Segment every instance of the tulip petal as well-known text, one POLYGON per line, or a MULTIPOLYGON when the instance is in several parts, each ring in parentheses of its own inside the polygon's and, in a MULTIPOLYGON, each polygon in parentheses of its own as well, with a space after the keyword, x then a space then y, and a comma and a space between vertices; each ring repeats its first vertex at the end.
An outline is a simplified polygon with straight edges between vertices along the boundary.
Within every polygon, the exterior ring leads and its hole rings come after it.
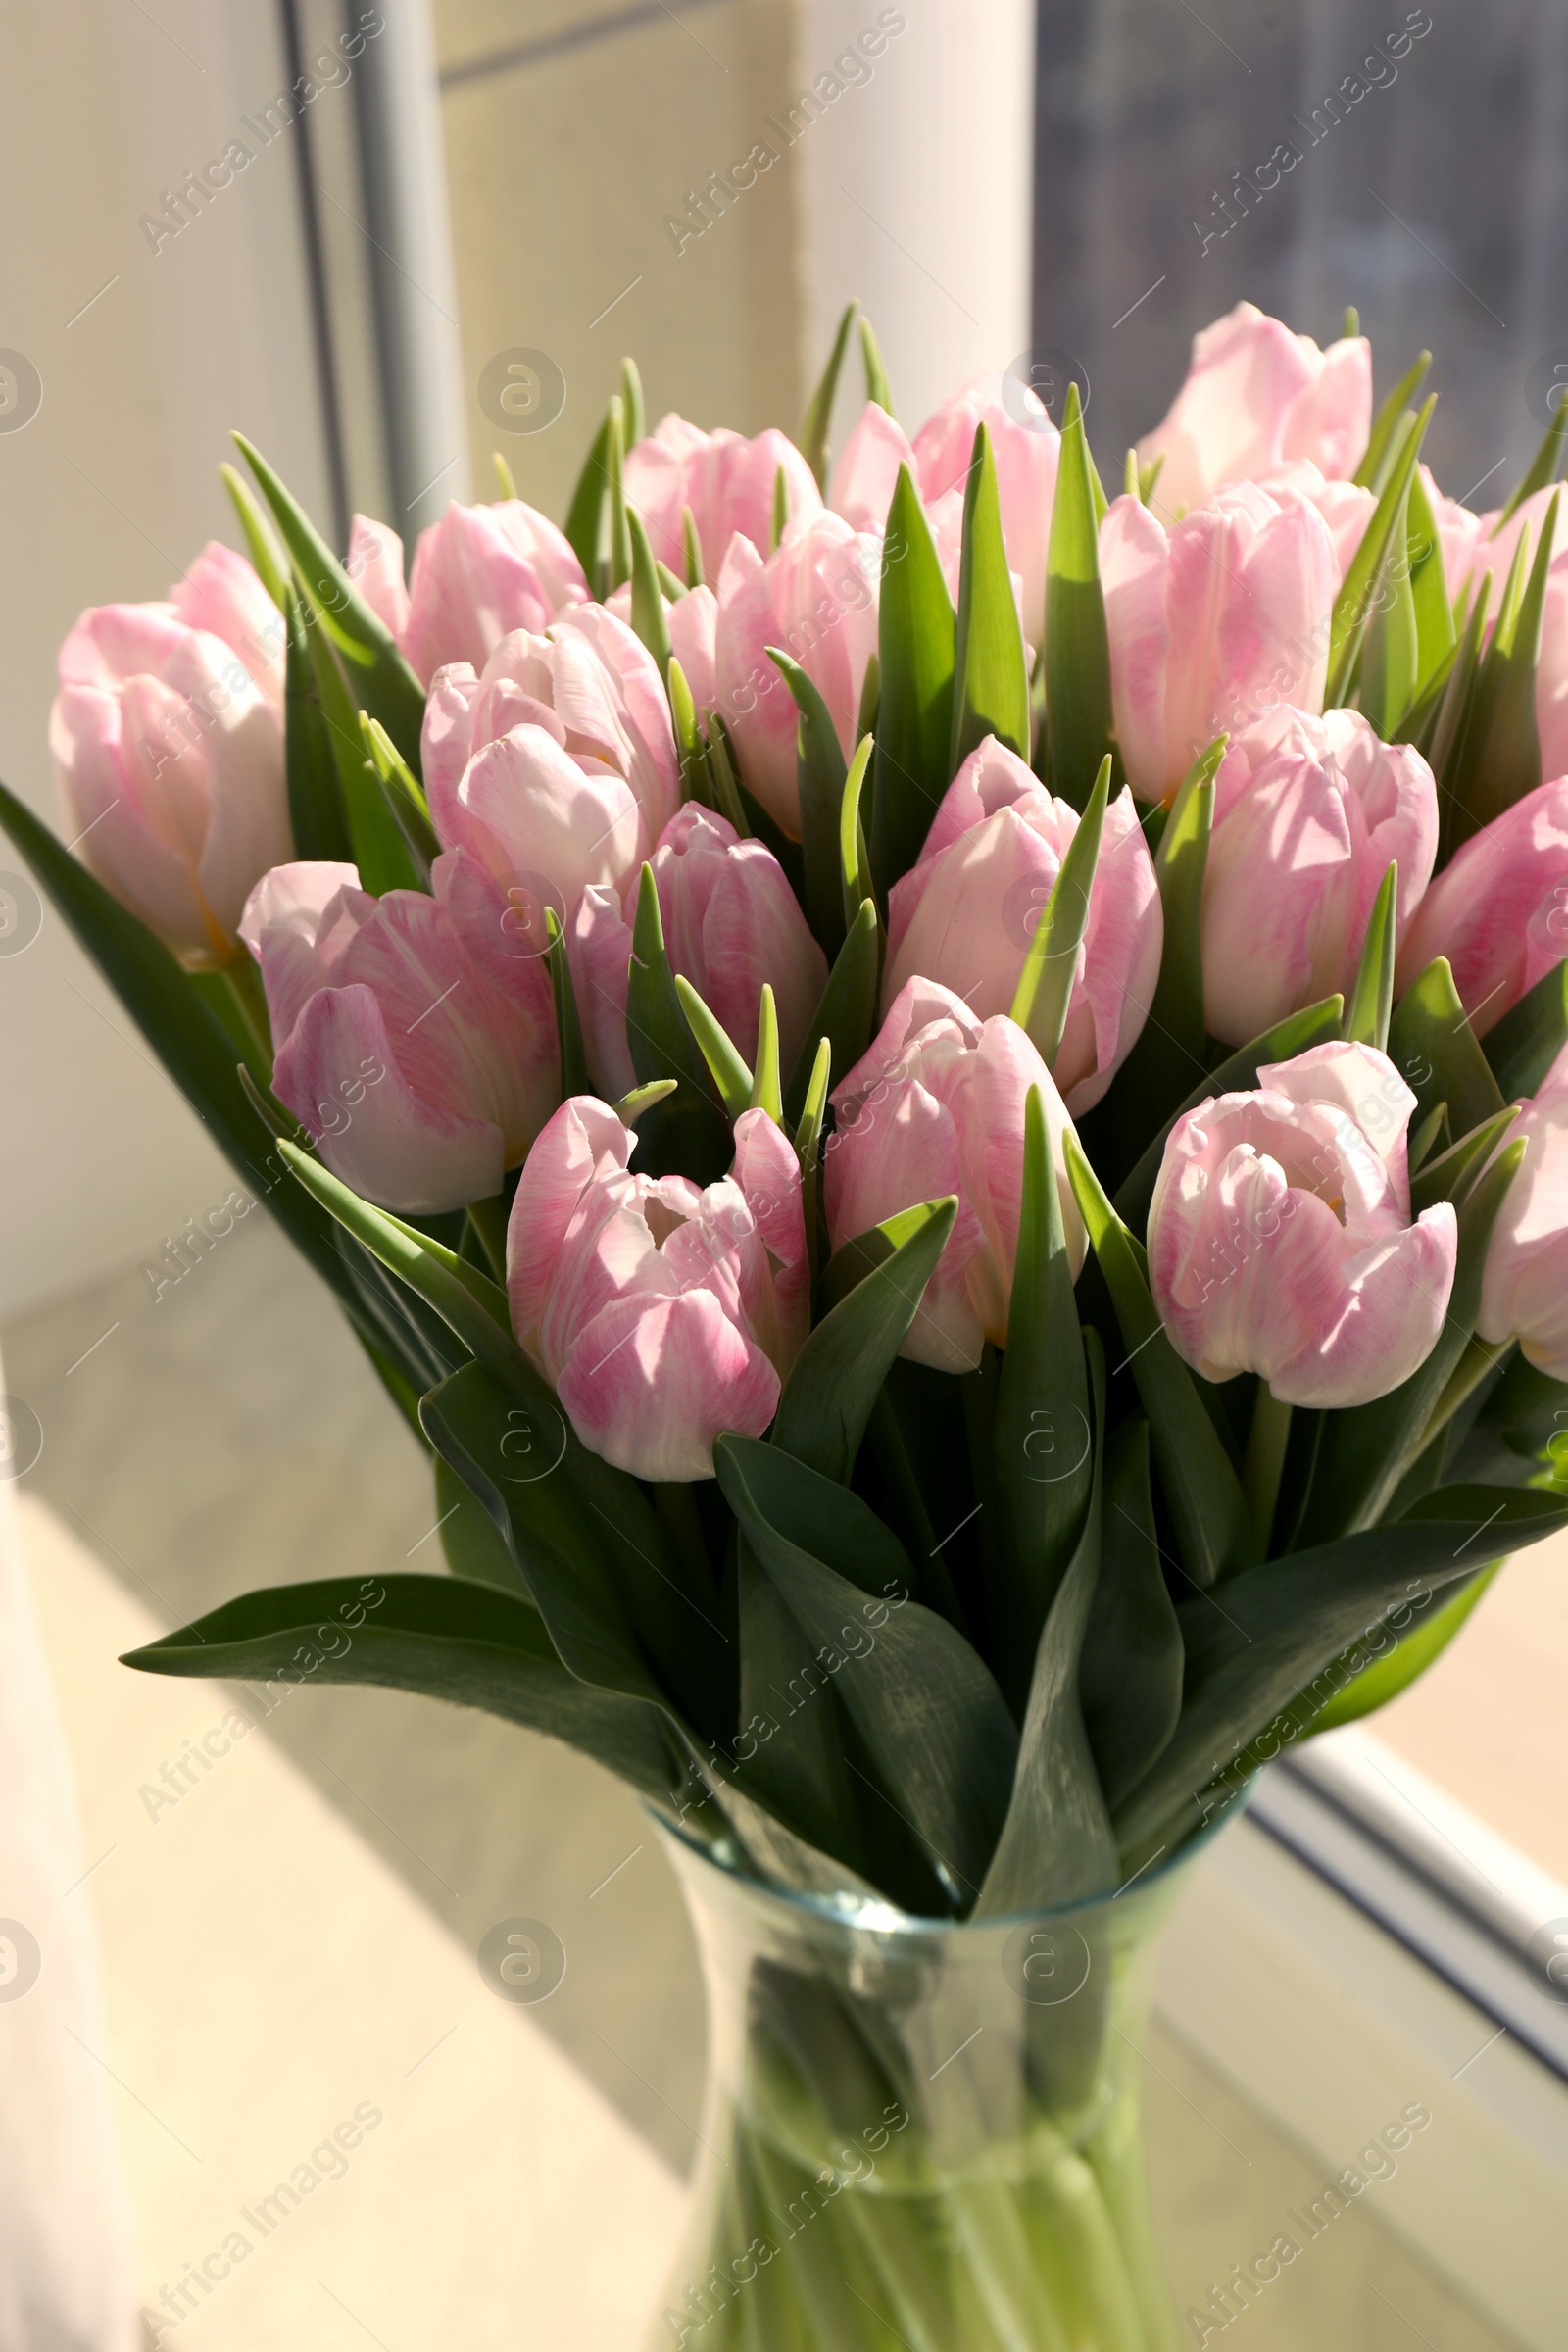
POLYGON ((583 1443, 616 1466, 651 1482, 693 1481, 713 1476, 712 1441, 725 1430, 760 1437, 773 1418, 780 1391, 779 1377, 763 1351, 726 1317, 711 1292, 698 1289, 670 1298, 630 1297, 614 1300, 577 1335, 559 1385, 559 1398, 583 1443))

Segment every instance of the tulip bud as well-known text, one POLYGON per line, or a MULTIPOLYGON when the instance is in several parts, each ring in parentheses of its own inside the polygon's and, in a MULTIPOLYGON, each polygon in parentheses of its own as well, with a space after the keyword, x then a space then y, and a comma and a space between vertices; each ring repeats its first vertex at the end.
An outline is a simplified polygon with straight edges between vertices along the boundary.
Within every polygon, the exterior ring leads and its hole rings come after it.
POLYGON ((239 558, 209 548, 178 592, 192 610, 229 622, 243 635, 240 649, 180 618, 175 605, 112 606, 85 611, 60 650, 60 688, 50 717, 50 746, 69 834, 91 872, 194 968, 220 966, 237 954, 236 927, 252 885, 290 853, 280 689, 274 660, 267 658, 266 618, 243 581, 239 558))
POLYGON ((1427 890, 1404 941, 1396 971, 1396 988, 1402 992, 1436 956, 1448 958, 1457 992, 1477 1034, 1484 1035, 1540 980, 1568 955, 1568 778, 1538 786, 1466 841, 1427 890))
POLYGON ((1358 712, 1337 709, 1318 718, 1285 709, 1257 724, 1228 749, 1216 780, 1215 815, 1205 873, 1201 926, 1205 1027, 1214 1038, 1239 1046, 1298 1008, 1353 987, 1371 911, 1388 865, 1397 862, 1396 941, 1405 939, 1432 874, 1438 840, 1437 787, 1426 761, 1408 745, 1384 745, 1358 712))
POLYGON ((680 578, 687 576, 682 509, 693 512, 706 576, 716 578, 737 531, 761 550, 769 547, 776 476, 783 467, 790 514, 803 517, 821 512, 822 500, 808 461, 783 432, 770 427, 751 439, 724 428, 710 435, 671 413, 662 419, 653 434, 627 451, 624 471, 626 497, 643 516, 654 555, 680 578))
POLYGON ((343 567, 359 593, 401 645, 408 626, 410 598, 404 575, 404 549, 401 537, 388 526, 355 513, 343 567))
POLYGON ((400 635, 400 649, 420 680, 428 684, 443 664, 465 662, 480 670, 505 636, 515 629, 541 633, 569 608, 588 599, 587 583, 569 543, 552 522, 518 500, 467 508, 452 502, 439 521, 421 534, 415 555, 406 617, 400 635))
POLYGON ((1368 444, 1372 415, 1371 352, 1365 337, 1344 338, 1322 351, 1311 338, 1296 334, 1247 301, 1195 336, 1190 369, 1164 420, 1138 445, 1140 465, 1164 457, 1155 495, 1163 512, 1199 504, 1227 482, 1265 481, 1295 460, 1309 460, 1331 480, 1352 476, 1368 444))
POLYGON ((900 1352, 913 1360, 956 1373, 977 1367, 985 1341, 1005 1347, 1021 1204, 1026 1100, 1032 1086, 1041 1092, 1074 1280, 1082 1264, 1088 1240, 1065 1171, 1062 1137, 1072 1124, 1046 1065, 1026 1033, 1004 1015, 980 1021, 951 989, 917 977, 903 987, 871 1048, 832 1095, 837 1124, 824 1152, 824 1202, 834 1247, 927 1200, 957 1195, 958 1216, 900 1352))
MULTIPOLYGON (((749 1064, 756 1058, 761 984, 768 981, 774 992, 782 1066, 788 1072, 805 1044, 828 979, 827 964, 779 863, 761 842, 740 839, 726 819, 692 802, 680 809, 665 828, 651 858, 670 968, 693 984, 749 1064)), ((573 975, 590 1069, 599 1085, 617 1099, 635 1084, 625 1027, 628 969, 640 876, 630 879, 620 897, 605 886, 584 891, 569 936, 573 975)))
POLYGON ((480 866, 460 849, 438 857, 432 869, 433 895, 396 889, 378 900, 360 890, 354 867, 309 862, 278 867, 257 886, 245 910, 241 932, 261 965, 276 1051, 272 1090, 316 1139, 326 1166, 363 1196, 406 1215, 433 1214, 495 1196, 560 1101, 559 1053, 549 969, 531 948, 509 934, 507 904, 480 866))
POLYGON ((1524 1102, 1520 1115, 1501 1140, 1505 1146, 1522 1140, 1526 1147, 1522 1165, 1505 1195, 1489 1244, 1477 1336, 1494 1347, 1516 1339, 1527 1361, 1556 1381, 1568 1381, 1568 1048, 1563 1049, 1535 1097, 1524 1102))
POLYGON ((928 510, 956 493, 961 533, 961 505, 979 424, 986 424, 995 461, 1002 526, 1009 568, 1021 580, 1021 621, 1026 641, 1035 648, 1043 644, 1048 552, 1059 454, 1059 432, 1034 391, 1017 381, 993 375, 981 378, 943 404, 918 431, 913 444, 917 483, 928 510))
POLYGON ((423 772, 433 822, 443 845, 468 848, 513 901, 515 931, 534 931, 539 952, 546 948, 544 908, 548 904, 566 929, 585 888, 601 882, 623 888, 680 804, 678 768, 668 708, 656 664, 631 630, 602 606, 574 607, 543 637, 519 629, 503 638, 477 676, 469 663, 448 663, 433 680, 422 736, 423 772))
POLYGON ((1211 1383, 1250 1370, 1265 1380, 1278 1401, 1314 1407, 1342 1407, 1367 1403, 1396 1388, 1425 1361, 1443 1326, 1454 1275, 1458 1232, 1453 1206, 1442 1201, 1411 1223, 1405 1131, 1416 1100, 1387 1055, 1368 1046, 1333 1042, 1258 1071, 1258 1088, 1208 1099, 1178 1120, 1167 1141, 1149 1217, 1149 1265, 1153 1297, 1175 1350, 1211 1383))
POLYGON ((1315 506, 1290 492, 1277 499, 1253 483, 1224 488, 1167 531, 1152 511, 1125 494, 1111 503, 1102 527, 1100 550, 1117 737, 1131 788, 1143 801, 1170 800, 1192 762, 1221 730, 1237 735, 1286 703, 1312 713, 1322 705, 1338 563, 1327 525, 1315 506))
MULTIPOLYGON (((918 862, 894 885, 889 902, 889 944, 881 998, 886 1008, 916 976, 941 982, 980 1019, 1010 1011, 1031 943, 1080 818, 1067 803, 1054 799, 1015 754, 989 735, 963 763, 941 803, 918 862)), ((1080 1115, 1102 1096, 1144 1025, 1159 975, 1164 920, 1155 876, 1130 793, 1124 789, 1107 808, 1055 1077, 1069 1110, 1080 1115)))
POLYGON ((508 1296, 516 1337, 552 1385, 583 1445, 646 1481, 697 1480, 713 1476, 712 1442, 724 1430, 760 1437, 774 1417, 782 1382, 808 1327, 808 1267, 797 1155, 765 1111, 749 1111, 736 1123, 736 1158, 730 1176, 704 1189, 679 1174, 654 1179, 628 1171, 636 1139, 605 1103, 581 1095, 563 1103, 528 1155, 514 1201, 508 1235, 508 1296))
POLYGON ((868 534, 856 534, 839 515, 823 513, 790 522, 776 551, 764 562, 750 540, 735 538, 718 580, 715 647, 718 708, 733 733, 746 785, 789 837, 800 838, 800 819, 796 758, 797 707, 767 648, 779 648, 798 662, 821 692, 846 759, 852 754, 866 667, 877 649, 880 545, 868 534))

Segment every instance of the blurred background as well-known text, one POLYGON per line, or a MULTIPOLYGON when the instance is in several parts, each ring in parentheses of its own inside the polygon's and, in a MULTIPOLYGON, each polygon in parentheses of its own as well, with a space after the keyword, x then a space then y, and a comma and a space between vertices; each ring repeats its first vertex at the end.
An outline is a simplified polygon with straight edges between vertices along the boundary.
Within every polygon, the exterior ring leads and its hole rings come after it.
MULTIPOLYGON (((208 537, 236 538, 217 470, 241 427, 341 544, 355 508, 415 538, 452 497, 490 496, 500 448, 524 498, 559 518, 625 352, 639 361, 651 416, 794 428, 851 295, 874 320, 906 426, 966 379, 1015 365, 1057 399, 1076 376, 1102 473, 1166 409, 1197 330, 1245 297, 1326 342, 1356 306, 1385 390, 1425 346, 1441 399, 1428 449, 1443 487, 1481 508, 1500 502, 1540 437, 1567 349, 1568 14, 1549 0, 1374 8, 1365 0, 81 0, 69 22, 19 9, 8 18, 0 182, 11 226, 0 295, 0 774, 55 821, 45 735, 57 645, 83 605, 161 596, 208 537), (743 188, 731 169, 760 145, 777 158, 743 188)), ((156 1298, 144 1267, 230 1187, 228 1171, 50 911, 0 938, 0 1328, 8 1388, 38 1436, 12 1463, 21 1595, 76 1770, 82 1855, 48 1897, 102 1941, 102 1987, 58 2024, 72 2091, 105 2117, 73 2246, 114 2238, 146 2311, 140 2341, 410 2345, 459 2333, 468 2343, 628 2344, 672 2249, 700 2117, 703 2016, 695 1953, 657 1842, 629 1797, 591 1766, 489 1721, 372 1691, 295 1693, 214 1780, 160 1807, 143 1792, 224 1714, 221 1691, 126 1676, 115 1652, 245 1588, 304 1575, 435 1565, 427 1476, 322 1297, 257 1214, 156 1298), (218 2299, 177 2284, 245 2207, 361 2099, 397 2123, 218 2299), (570 1954, 566 1981, 537 2011, 495 2001, 474 1964, 484 1934, 514 1914, 550 1920, 570 1954)), ((1559 2344, 1568 2142, 1560 2082, 1451 1967, 1249 1828, 1177 1923, 1149 2078, 1162 2208, 1184 2302, 1253 2251, 1404 2100, 1427 2097, 1441 2126, 1405 2174, 1247 2320, 1257 2347, 1559 2344)), ((1448 1867, 1456 1917, 1491 1888, 1539 1921, 1568 1911, 1568 1563, 1545 1548, 1499 1579, 1455 1648, 1345 1768, 1448 1867)), ((22 2000, 0 2008, 0 2104, 20 2066, 22 2000)), ((0 2221, 0 2352, 6 2273, 26 2251, 0 2221)), ((18 2336, 14 2352, 111 2338, 18 2336)))

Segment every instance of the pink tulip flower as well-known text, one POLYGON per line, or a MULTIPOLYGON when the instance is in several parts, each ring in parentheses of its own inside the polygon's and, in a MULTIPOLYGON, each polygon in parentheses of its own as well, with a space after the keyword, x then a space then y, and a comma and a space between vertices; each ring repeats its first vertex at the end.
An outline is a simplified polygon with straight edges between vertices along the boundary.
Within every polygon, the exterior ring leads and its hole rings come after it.
POLYGON ((232 648, 261 691, 281 709, 284 689, 286 630, 281 612, 250 563, 220 542, 209 542, 169 594, 173 615, 189 629, 206 632, 232 648))
POLYGON ((395 889, 378 900, 361 890, 355 868, 328 862, 283 865, 267 875, 252 894, 240 928, 261 967, 276 1048, 273 1091, 316 1139, 327 1167, 363 1196, 402 1214, 433 1214, 497 1195, 506 1169, 518 1163, 560 1101, 559 1054, 549 968, 508 935, 506 903, 481 867, 460 849, 438 856, 431 872, 434 894, 395 889))
POLYGON ((93 874, 195 969, 221 966, 238 953, 236 929, 248 894, 259 877, 292 851, 285 779, 279 659, 265 658, 268 624, 262 604, 278 619, 254 574, 227 551, 209 547, 169 604, 106 606, 84 612, 60 650, 60 688, 50 716, 50 747, 69 838, 93 874), (238 649, 205 625, 220 618, 242 639, 238 649), (181 617, 181 607, 202 616, 202 626, 181 617))
POLYGON ((1344 338, 1322 350, 1311 338, 1295 333, 1246 301, 1195 337, 1189 371, 1164 420, 1138 445, 1139 464, 1165 459, 1155 491, 1165 511, 1197 505, 1227 482, 1265 481, 1297 459, 1310 460, 1331 480, 1351 476, 1367 447, 1372 416, 1371 348, 1365 337, 1344 338))
MULTIPOLYGON (((1015 754, 989 735, 964 762, 941 803, 917 863, 893 886, 889 906, 889 941, 882 995, 885 1009, 916 976, 938 981, 956 993, 978 1020, 1010 1011, 1032 938, 1080 819, 1067 803, 1054 798, 1015 754)), ((1069 1111, 1078 1116, 1102 1098, 1144 1025, 1158 978, 1163 939, 1162 909, 1154 872, 1130 793, 1123 789, 1107 809, 1055 1078, 1069 1111)))
POLYGON ((588 600, 587 584, 573 549, 554 523, 519 500, 468 507, 450 503, 440 520, 419 535, 408 591, 402 587, 402 541, 388 526, 356 515, 345 569, 396 638, 401 652, 422 683, 429 685, 442 665, 464 662, 480 670, 505 636, 517 629, 541 633, 571 608, 588 600))
POLYGON ((1152 1292, 1176 1352, 1213 1383, 1250 1370, 1261 1376, 1281 1402, 1336 1409, 1368 1402, 1397 1387, 1425 1361, 1442 1328, 1454 1275, 1457 1241, 1455 1209, 1443 1201, 1411 1223, 1405 1132, 1416 1099, 1386 1054, 1361 1044, 1331 1043, 1258 1071, 1258 1088, 1208 1099, 1178 1120, 1167 1142, 1148 1222, 1152 1292))
POLYGON ((643 516, 655 557, 681 578, 687 576, 682 509, 691 508, 707 576, 716 578, 736 531, 760 548, 769 547, 776 476, 783 467, 791 516, 807 516, 821 512, 822 500, 808 461, 783 432, 771 427, 751 438, 723 428, 710 435, 670 412, 660 422, 652 435, 632 447, 625 459, 625 494, 643 516))
POLYGON ((865 669, 877 647, 881 544, 867 533, 858 534, 837 514, 824 512, 790 522, 778 547, 765 562, 744 536, 734 539, 719 578, 715 648, 717 706, 732 730, 746 787, 790 837, 800 838, 800 818, 796 761, 797 706, 766 648, 775 646, 798 662, 821 692, 846 758, 853 753, 865 669))
POLYGON ((1550 780, 1568 773, 1568 550, 1553 557, 1547 576, 1540 657, 1536 673, 1535 706, 1543 777, 1550 780))
POLYGON ((1222 730, 1236 735, 1285 703, 1310 712, 1322 706, 1338 564, 1328 527, 1312 503, 1293 495, 1279 500, 1250 482, 1222 489, 1167 531, 1152 511, 1128 494, 1112 501, 1101 529, 1100 557, 1109 642, 1113 710, 1121 754, 1133 792, 1144 801, 1169 800, 1198 754, 1222 730))
POLYGON ((1044 405, 1029 387, 990 374, 947 400, 919 429, 911 446, 895 420, 875 404, 866 405, 835 466, 829 503, 858 529, 883 532, 901 462, 908 465, 941 543, 950 540, 956 555, 965 488, 978 425, 986 424, 995 457, 1003 529, 1009 566, 1021 581, 1021 614, 1025 637, 1033 647, 1043 643, 1047 559, 1059 451, 1059 434, 1044 405))
POLYGON ((1025 1105, 1031 1086, 1041 1090, 1074 1280, 1081 1266, 1088 1240, 1064 1169, 1062 1137, 1072 1124, 1050 1073, 1027 1034, 1004 1014, 979 1020, 960 997, 939 983, 915 977, 903 987, 871 1048, 832 1095, 837 1123, 825 1152, 825 1210, 835 1247, 922 1200, 957 1195, 958 1216, 900 1352, 913 1360, 956 1373, 977 1367, 985 1341, 1005 1347, 1021 1200, 1025 1105))
POLYGON ((388 526, 357 513, 352 517, 351 534, 343 567, 354 585, 401 646, 408 626, 410 597, 404 574, 404 551, 401 537, 388 526))
POLYGON ((731 1175, 704 1189, 680 1174, 654 1179, 628 1169, 636 1138, 604 1102, 580 1095, 562 1104, 529 1154, 514 1201, 508 1236, 508 1294, 515 1336, 553 1386, 580 1440, 589 1449, 643 1480, 691 1481, 713 1476, 712 1441, 725 1430, 760 1437, 774 1417, 782 1384, 809 1327, 808 1269, 797 1154, 765 1111, 750 1110, 737 1122, 731 1175))
POLYGON ((1540 980, 1568 955, 1568 775, 1531 792, 1466 841, 1426 892, 1403 945, 1396 970, 1396 988, 1402 992, 1439 955, 1448 958, 1458 994, 1478 1035, 1484 1035, 1540 980))
POLYGON ((1349 710, 1332 710, 1319 719, 1287 708, 1261 721, 1229 747, 1217 776, 1214 825, 1205 869, 1201 926, 1205 1025, 1212 1037, 1241 1046, 1294 1010, 1353 986, 1373 904, 1390 862, 1397 862, 1396 939, 1404 941, 1433 873, 1440 825, 1432 770, 1412 746, 1383 744, 1365 717, 1349 710))
POLYGON ((1524 1102, 1521 1114, 1502 1139, 1503 1146, 1522 1140, 1527 1146, 1523 1162, 1506 1194, 1488 1247, 1478 1335, 1494 1347, 1516 1338, 1527 1360, 1553 1380, 1568 1381, 1568 1047, 1558 1055, 1537 1095, 1524 1102))
MULTIPOLYGON (((828 979, 827 963, 781 867, 762 842, 741 839, 724 818, 692 802, 678 810, 662 835, 651 859, 671 968, 694 985, 749 1064, 756 1058, 761 984, 772 984, 783 1067, 788 1074, 805 1044, 828 979)), ((620 893, 601 884, 584 890, 568 938, 574 981, 590 1072, 606 1094, 617 1100, 636 1084, 626 1032, 628 971, 639 884, 638 875, 620 893)))
MULTIPOLYGON (((664 616, 673 658, 680 663, 698 712, 710 710, 717 701, 715 655, 717 605, 712 589, 703 584, 666 604, 664 616)), ((631 590, 628 582, 612 594, 604 608, 629 627, 631 619, 631 590)))
POLYGON ((433 822, 444 847, 466 847, 514 901, 516 928, 541 932, 547 903, 566 929, 584 889, 599 882, 624 888, 680 804, 679 773, 668 709, 657 665, 633 633, 603 606, 573 607, 545 637, 517 629, 501 641, 477 676, 470 663, 448 663, 433 680, 422 734, 423 772, 433 822))
MULTIPOLYGON (((1549 485, 1526 498, 1504 521, 1501 509, 1492 510, 1476 518, 1467 566, 1460 579, 1460 587, 1467 578, 1478 595, 1483 574, 1490 573, 1489 612, 1494 617, 1521 539, 1529 535, 1525 558, 1526 574, 1535 560, 1554 495, 1559 496, 1551 562, 1559 562, 1568 543, 1568 515, 1563 510, 1560 495, 1549 485)), ((1451 514, 1466 512, 1446 501, 1451 514)))

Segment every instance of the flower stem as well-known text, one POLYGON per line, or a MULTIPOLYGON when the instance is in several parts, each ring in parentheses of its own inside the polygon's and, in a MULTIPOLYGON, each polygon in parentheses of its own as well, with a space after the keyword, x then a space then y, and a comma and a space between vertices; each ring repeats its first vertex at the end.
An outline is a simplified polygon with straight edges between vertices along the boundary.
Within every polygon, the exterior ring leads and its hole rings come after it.
POLYGON ((1276 1399, 1266 1380, 1259 1379, 1243 1472, 1243 1488, 1258 1554, 1266 1558, 1291 1425, 1293 1407, 1276 1399))

